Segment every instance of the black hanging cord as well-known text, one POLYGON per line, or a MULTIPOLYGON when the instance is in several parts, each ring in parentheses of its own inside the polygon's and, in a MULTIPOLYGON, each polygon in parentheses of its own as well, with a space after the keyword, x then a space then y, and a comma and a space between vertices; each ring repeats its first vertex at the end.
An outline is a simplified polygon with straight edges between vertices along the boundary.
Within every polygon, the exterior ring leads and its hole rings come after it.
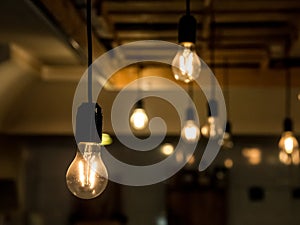
POLYGON ((291 114, 291 76, 290 71, 288 67, 286 67, 286 81, 285 94, 286 102, 285 100, 286 106, 285 104, 286 116, 288 118, 290 118, 291 114))
POLYGON ((137 85, 138 93, 137 91, 138 97, 138 99, 141 95, 141 91, 142 93, 141 86, 141 80, 140 80, 141 78, 141 74, 144 68, 144 67, 141 63, 139 66, 138 64, 137 73, 137 85))
POLYGON ((214 99, 215 97, 215 82, 214 78, 215 74, 215 40, 215 21, 213 7, 213 3, 211 3, 211 56, 210 54, 211 67, 213 75, 211 77, 211 98, 214 99))
POLYGON ((93 103, 92 94, 92 30, 91 15, 92 5, 91 0, 86 0, 86 24, 87 42, 88 70, 87 87, 88 101, 82 103, 78 108, 76 118, 76 130, 75 134, 77 143, 84 142, 101 142, 102 138, 102 119, 103 121, 102 111, 101 107, 96 103, 93 103))
POLYGON ((230 118, 230 111, 229 104, 230 100, 229 89, 229 80, 228 65, 229 67, 228 62, 228 61, 226 58, 224 61, 224 72, 223 76, 224 80, 224 86, 225 90, 224 95, 226 103, 227 113, 227 117, 230 118))
MULTIPOLYGON (((140 82, 141 76, 142 70, 143 72, 144 67, 141 63, 140 65, 137 65, 137 98, 138 99, 142 96, 141 84, 140 82)), ((137 100, 136 107, 137 108, 143 108, 143 99, 142 99, 138 100, 137 100)))
POLYGON ((88 56, 88 102, 91 103, 92 103, 92 60, 92 29, 91 8, 92 10, 91 4, 91 0, 87 0, 86 5, 86 19, 87 27, 86 25, 87 37, 88 56))

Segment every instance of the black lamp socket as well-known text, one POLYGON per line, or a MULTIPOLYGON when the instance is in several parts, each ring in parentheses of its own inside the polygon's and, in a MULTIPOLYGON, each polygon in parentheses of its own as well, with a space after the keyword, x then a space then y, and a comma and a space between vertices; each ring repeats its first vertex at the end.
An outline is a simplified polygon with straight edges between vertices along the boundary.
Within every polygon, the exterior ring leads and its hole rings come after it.
POLYGON ((91 103, 85 102, 80 105, 77 111, 76 120, 76 130, 75 135, 76 141, 77 143, 84 142, 94 142, 101 143, 102 135, 102 119, 103 119, 101 107, 96 103, 91 103))
POLYGON ((193 16, 189 15, 185 15, 181 17, 179 21, 178 32, 178 43, 187 42, 195 43, 196 41, 196 34, 197 24, 196 20, 193 16))

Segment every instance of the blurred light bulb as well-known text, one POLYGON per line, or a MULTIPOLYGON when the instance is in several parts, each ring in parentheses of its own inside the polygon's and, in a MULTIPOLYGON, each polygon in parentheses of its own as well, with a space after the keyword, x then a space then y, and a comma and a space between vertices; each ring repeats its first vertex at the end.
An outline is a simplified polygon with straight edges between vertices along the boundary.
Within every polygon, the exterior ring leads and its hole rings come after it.
POLYGON ((300 155, 298 150, 296 151, 294 151, 290 154, 289 154, 285 151, 284 150, 280 150, 279 154, 279 158, 280 162, 281 162, 286 165, 292 165, 290 164, 299 165, 300 163, 300 155))
POLYGON ((130 118, 130 122, 134 129, 139 130, 143 129, 147 126, 148 122, 148 117, 144 109, 142 108, 136 108, 133 112, 133 113, 130 118))
POLYGON ((231 128, 231 124, 228 120, 226 123, 225 133, 224 131, 223 139, 220 140, 220 145, 225 149, 229 149, 233 148, 234 144, 232 138, 231 128))
POLYGON ((282 135, 278 145, 280 150, 279 154, 279 158, 282 163, 289 165, 289 164, 293 164, 297 165, 300 163, 299 154, 299 147, 297 139, 294 136, 292 131, 284 131, 282 135))
POLYGON ((233 160, 229 158, 228 158, 224 160, 224 166, 228 169, 232 168, 233 166, 233 160))
POLYGON ((299 146, 298 147, 298 142, 296 138, 293 136, 293 132, 289 131, 287 131, 282 134, 282 135, 278 145, 280 149, 280 150, 284 150, 287 154, 292 154, 293 151, 297 151, 299 146))
POLYGON ((192 165, 195 161, 195 159, 194 155, 190 154, 189 153, 186 157, 186 162, 187 160, 188 165, 192 165))
POLYGON ((209 116, 207 120, 207 122, 201 129, 201 133, 204 137, 209 138, 216 138, 220 137, 223 133, 223 130, 220 125, 217 118, 212 116, 209 116))
POLYGON ((167 143, 161 146, 161 152, 165 155, 171 155, 174 151, 174 146, 172 144, 168 143, 167 143))
POLYGON ((261 162, 262 158, 261 156, 262 152, 261 154, 261 149, 257 148, 246 148, 242 149, 242 155, 248 160, 249 164, 253 165, 257 165, 261 162))
POLYGON ((80 142, 78 146, 79 148, 74 159, 68 169, 66 176, 67 185, 70 191, 76 196, 83 199, 91 199, 96 197, 100 195, 105 189, 107 185, 108 179, 108 174, 105 166, 101 158, 100 149, 101 148, 100 144, 93 142, 80 142))
POLYGON ((231 133, 227 132, 225 132, 222 140, 220 140, 220 144, 223 148, 228 149, 229 149, 233 148, 234 144, 232 140, 232 136, 231 133))
POLYGON ((172 62, 172 69, 175 79, 178 80, 185 81, 183 82, 188 83, 193 80, 197 79, 200 73, 201 69, 201 62, 195 50, 195 46, 193 43, 189 42, 184 42, 180 44, 184 47, 179 49, 177 53, 172 62))
POLYGON ((200 136, 200 132, 198 127, 194 120, 187 120, 181 132, 181 135, 185 141, 190 142, 194 142, 198 141, 198 140, 200 136))

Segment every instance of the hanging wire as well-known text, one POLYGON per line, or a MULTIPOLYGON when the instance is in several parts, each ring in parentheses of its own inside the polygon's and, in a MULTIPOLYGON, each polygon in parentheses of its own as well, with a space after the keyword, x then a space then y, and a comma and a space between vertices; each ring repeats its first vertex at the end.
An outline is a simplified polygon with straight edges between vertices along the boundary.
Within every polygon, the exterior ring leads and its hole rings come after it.
POLYGON ((88 56, 88 102, 91 103, 92 103, 92 30, 91 7, 91 0, 87 0, 86 5, 86 19, 87 27, 86 25, 87 38, 88 56))
POLYGON ((286 62, 286 74, 285 79, 286 77, 285 84, 286 82, 285 93, 285 103, 286 117, 290 118, 291 116, 291 75, 290 70, 286 62))
POLYGON ((230 111, 229 104, 230 100, 229 89, 229 75, 228 68, 229 66, 227 58, 225 59, 224 60, 224 73, 223 71, 224 87, 225 91, 224 94, 225 100, 227 111, 227 117, 230 118, 230 111))
POLYGON ((91 109, 91 111, 92 115, 90 117, 90 127, 89 125, 90 131, 90 140, 95 140, 96 137, 99 136, 101 143, 102 137, 102 115, 101 108, 96 102, 95 106, 93 103, 92 88, 92 65, 93 61, 92 42, 92 18, 91 14, 92 10, 92 5, 91 0, 87 0, 86 3, 86 29, 87 39, 88 59, 87 57, 88 65, 88 103, 90 104, 95 108, 91 109), (96 121, 96 126, 97 132, 95 132, 94 125, 96 121))
MULTIPOLYGON (((142 95, 141 81, 141 77, 143 69, 144 69, 144 65, 142 64, 138 64, 137 67, 137 99, 139 99, 142 95)), ((142 100, 139 100, 139 102, 142 102, 142 100)))
POLYGON ((215 43, 215 17, 213 7, 213 0, 211 3, 211 53, 210 55, 211 67, 213 75, 212 77, 211 75, 211 98, 214 99, 215 97, 215 91, 216 93, 215 86, 215 65, 215 43))

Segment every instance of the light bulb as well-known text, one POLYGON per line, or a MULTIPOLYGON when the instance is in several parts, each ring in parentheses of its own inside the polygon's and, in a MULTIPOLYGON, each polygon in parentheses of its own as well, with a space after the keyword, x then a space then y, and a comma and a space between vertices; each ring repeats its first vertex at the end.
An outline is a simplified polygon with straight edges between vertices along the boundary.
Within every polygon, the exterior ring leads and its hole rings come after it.
POLYGON ((177 53, 172 62, 172 69, 175 79, 178 80, 185 81, 183 82, 188 83, 193 80, 197 79, 200 73, 201 69, 201 63, 199 58, 195 50, 195 46, 193 43, 189 42, 184 42, 180 44, 184 47, 179 49, 177 53))
POLYGON ((222 147, 226 149, 230 149, 233 148, 234 144, 232 138, 231 127, 231 123, 228 121, 227 120, 225 131, 223 136, 223 140, 222 138, 219 143, 222 147))
POLYGON ((161 146, 161 152, 165 155, 169 155, 173 154, 174 150, 174 146, 173 145, 169 143, 165 143, 165 144, 161 146))
POLYGON ((187 120, 181 132, 181 134, 184 140, 188 142, 194 142, 198 141, 198 140, 200 136, 200 132, 198 127, 194 120, 187 120))
POLYGON ((234 144, 233 145, 232 137, 231 133, 227 132, 225 132, 222 140, 220 140, 220 144, 223 148, 228 149, 229 149, 233 148, 234 144))
POLYGON ((282 135, 278 145, 280 149, 280 150, 284 150, 287 154, 292 154, 294 150, 295 151, 298 150, 298 143, 297 139, 293 136, 293 132, 289 131, 285 131, 282 135))
POLYGON ((201 133, 204 137, 208 138, 212 138, 214 139, 220 137, 221 134, 222 136, 223 130, 220 125, 217 117, 209 116, 207 120, 207 122, 201 129, 201 133))
POLYGON ((107 185, 108 181, 108 174, 105 166, 101 158, 101 152, 100 154, 101 145, 97 143, 93 142, 80 142, 78 146, 79 148, 74 159, 68 169, 66 176, 67 185, 70 191, 76 196, 83 199, 91 199, 96 197, 100 195, 105 189, 107 185))
POLYGON ((280 140, 278 146, 280 150, 279 154, 279 158, 281 162, 288 165, 293 164, 298 165, 300 162, 299 151, 299 147, 297 139, 294 136, 292 131, 284 131, 282 135, 280 140))
POLYGON ((133 113, 130 118, 130 122, 134 129, 139 130, 143 129, 147 126, 148 122, 148 117, 144 109, 142 108, 136 108, 133 112, 133 113))
POLYGON ((300 157, 298 149, 297 151, 294 151, 290 154, 289 154, 285 151, 284 150, 280 150, 279 154, 279 158, 280 162, 281 162, 286 165, 292 165, 290 164, 299 165, 300 161, 300 157))

